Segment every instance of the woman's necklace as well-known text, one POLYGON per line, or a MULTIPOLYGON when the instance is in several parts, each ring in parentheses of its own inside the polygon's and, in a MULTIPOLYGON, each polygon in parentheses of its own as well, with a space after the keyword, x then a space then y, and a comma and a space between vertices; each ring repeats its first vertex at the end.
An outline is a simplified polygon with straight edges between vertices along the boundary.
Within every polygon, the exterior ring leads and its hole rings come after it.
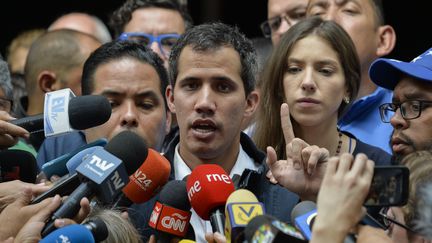
POLYGON ((339 129, 338 127, 337 130, 339 134, 339 138, 338 145, 336 151, 335 156, 339 156, 341 149, 343 140, 342 139, 342 134, 340 130, 339 129))

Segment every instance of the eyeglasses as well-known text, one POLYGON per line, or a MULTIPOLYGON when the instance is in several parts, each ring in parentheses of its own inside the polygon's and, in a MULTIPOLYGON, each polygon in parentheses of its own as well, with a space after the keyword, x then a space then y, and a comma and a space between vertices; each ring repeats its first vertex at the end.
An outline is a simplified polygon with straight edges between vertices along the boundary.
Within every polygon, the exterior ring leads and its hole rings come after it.
POLYGON ((136 41, 142 43, 148 47, 154 42, 157 42, 160 50, 162 54, 166 57, 169 57, 169 55, 173 46, 177 41, 180 37, 180 35, 178 34, 163 34, 155 36, 150 34, 135 32, 124 32, 119 36, 118 40, 124 41, 125 40, 129 40, 136 41))
POLYGON ((402 116, 405 120, 410 120, 415 119, 421 116, 421 112, 431 104, 432 104, 432 101, 416 100, 410 100, 399 104, 391 103, 386 103, 379 106, 380 113, 382 122, 387 123, 389 123, 391 118, 393 117, 398 108, 400 108, 400 112, 402 116))
POLYGON ((271 37, 273 33, 277 32, 281 25, 283 20, 285 20, 289 27, 293 25, 305 17, 306 11, 305 9, 299 9, 293 12, 290 12, 277 16, 271 18, 267 20, 260 24, 260 27, 262 32, 265 37, 269 38, 271 37))
POLYGON ((387 215, 387 213, 389 208, 387 207, 385 207, 380 210, 379 214, 382 218, 383 225, 385 226, 385 230, 386 230, 390 227, 392 223, 401 227, 413 233, 417 234, 417 232, 411 228, 406 225, 401 223, 397 221, 393 218, 387 215))
POLYGON ((262 32, 265 37, 270 38, 272 34, 272 33, 276 32, 280 27, 282 23, 282 20, 285 20, 290 27, 291 25, 291 23, 288 17, 289 16, 283 15, 285 16, 277 16, 269 19, 263 22, 260 26, 262 32))
POLYGON ((0 110, 3 111, 10 113, 13 105, 13 101, 5 98, 1 98, 0 96, 0 110))

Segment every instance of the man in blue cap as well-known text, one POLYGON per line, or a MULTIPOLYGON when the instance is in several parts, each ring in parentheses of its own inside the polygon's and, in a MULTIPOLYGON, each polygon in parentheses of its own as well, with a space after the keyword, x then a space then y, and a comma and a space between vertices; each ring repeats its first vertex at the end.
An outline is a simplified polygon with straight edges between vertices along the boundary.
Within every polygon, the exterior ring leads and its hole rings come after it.
POLYGON ((431 48, 411 61, 407 62, 391 59, 380 58, 373 62, 370 68, 369 73, 371 80, 381 87, 394 91, 393 96, 392 103, 385 103, 380 106, 381 121, 391 123, 394 129, 390 140, 390 145, 396 162, 399 162, 405 155, 418 150, 432 149, 432 109, 428 109, 432 106, 432 48, 431 48))

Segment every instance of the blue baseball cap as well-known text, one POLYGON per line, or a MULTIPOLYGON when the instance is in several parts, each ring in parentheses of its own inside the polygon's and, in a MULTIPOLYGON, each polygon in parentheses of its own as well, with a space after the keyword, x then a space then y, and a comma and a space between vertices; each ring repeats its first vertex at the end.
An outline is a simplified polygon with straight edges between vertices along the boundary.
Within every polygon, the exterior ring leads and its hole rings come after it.
POLYGON ((369 71, 369 75, 372 81, 379 86, 391 90, 393 90, 400 80, 402 74, 408 75, 425 82, 432 84, 432 48, 431 48, 425 52, 412 60, 411 62, 405 62, 393 59, 380 58, 374 61, 371 65, 369 71))

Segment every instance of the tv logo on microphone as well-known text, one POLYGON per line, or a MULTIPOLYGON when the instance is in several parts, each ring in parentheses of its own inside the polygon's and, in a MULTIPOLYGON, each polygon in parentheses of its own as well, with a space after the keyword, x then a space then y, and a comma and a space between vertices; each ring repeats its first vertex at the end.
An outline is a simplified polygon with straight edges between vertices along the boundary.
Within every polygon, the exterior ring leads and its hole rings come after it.
POLYGON ((188 229, 190 217, 191 217, 191 211, 185 211, 178 209, 156 202, 149 222, 149 226, 157 230, 181 237, 184 237, 188 229))

